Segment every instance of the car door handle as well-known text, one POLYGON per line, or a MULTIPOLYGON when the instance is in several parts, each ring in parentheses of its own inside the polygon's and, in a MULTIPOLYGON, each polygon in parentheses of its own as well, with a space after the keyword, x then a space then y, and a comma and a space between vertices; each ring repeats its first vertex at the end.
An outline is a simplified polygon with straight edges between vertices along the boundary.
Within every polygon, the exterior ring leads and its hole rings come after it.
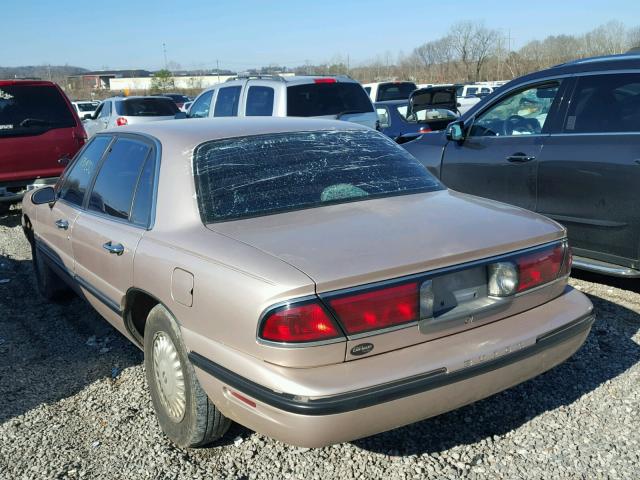
POLYGON ((66 230, 69 228, 69 224, 68 221, 61 219, 59 219, 55 221, 55 225, 60 229, 66 230))
POLYGON ((110 241, 104 244, 103 243, 103 248, 107 250, 109 253, 118 255, 119 256, 123 254, 125 249, 123 245, 119 243, 115 243, 115 244, 110 241))
POLYGON ((517 163, 523 163, 535 160, 535 156, 531 156, 524 153, 519 152, 511 155, 506 158, 508 162, 517 163))

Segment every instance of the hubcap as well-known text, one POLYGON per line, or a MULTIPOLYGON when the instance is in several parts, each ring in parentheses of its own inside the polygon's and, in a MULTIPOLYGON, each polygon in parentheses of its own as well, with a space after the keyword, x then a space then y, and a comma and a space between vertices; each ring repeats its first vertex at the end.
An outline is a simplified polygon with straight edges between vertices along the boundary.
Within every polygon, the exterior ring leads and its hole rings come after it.
POLYGON ((154 335, 153 350, 153 357, 154 375, 161 402, 166 411, 172 420, 176 422, 180 422, 184 416, 186 405, 186 397, 184 377, 183 371, 179 356, 174 344, 169 336, 163 332, 159 332, 154 335))

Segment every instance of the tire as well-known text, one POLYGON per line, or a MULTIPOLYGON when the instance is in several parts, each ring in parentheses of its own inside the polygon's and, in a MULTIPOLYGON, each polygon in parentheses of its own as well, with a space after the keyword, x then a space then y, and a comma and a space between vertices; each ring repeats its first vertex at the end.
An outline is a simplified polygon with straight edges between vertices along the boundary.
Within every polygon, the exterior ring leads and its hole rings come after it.
POLYGON ((194 369, 188 357, 177 323, 165 307, 159 304, 154 307, 148 315, 144 333, 144 361, 147 381, 156 415, 161 428, 173 443, 181 447, 200 447, 208 445, 220 439, 227 431, 231 423, 211 402, 197 380, 194 369))
POLYGON ((70 292, 70 288, 66 284, 43 259, 43 254, 39 252, 34 243, 32 243, 32 260, 38 293, 47 301, 57 302, 68 298, 70 292))

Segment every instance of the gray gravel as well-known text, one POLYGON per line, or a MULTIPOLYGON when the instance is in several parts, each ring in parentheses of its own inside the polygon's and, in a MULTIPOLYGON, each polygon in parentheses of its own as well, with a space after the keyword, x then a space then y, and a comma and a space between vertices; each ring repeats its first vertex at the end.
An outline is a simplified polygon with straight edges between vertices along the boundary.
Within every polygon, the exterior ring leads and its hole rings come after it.
POLYGON ((47 305, 34 292, 30 248, 23 237, 17 212, 0 218, 0 478, 74 478, 179 479, 216 478, 294 478, 298 479, 363 478, 403 479, 408 478, 640 478, 640 283, 582 274, 571 283, 589 295, 596 307, 597 321, 584 347, 570 361, 531 381, 473 405, 410 426, 354 442, 316 450, 293 448, 234 425, 224 441, 211 449, 187 450, 176 448, 164 438, 155 419, 146 386, 141 353, 79 299, 70 299, 66 305, 47 305))

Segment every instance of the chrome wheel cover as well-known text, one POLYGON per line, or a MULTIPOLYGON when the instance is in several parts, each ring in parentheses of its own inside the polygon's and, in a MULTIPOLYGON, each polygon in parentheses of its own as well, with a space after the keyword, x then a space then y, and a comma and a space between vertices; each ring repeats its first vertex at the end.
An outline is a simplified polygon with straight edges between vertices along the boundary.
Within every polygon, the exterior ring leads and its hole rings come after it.
POLYGON ((152 354, 153 358, 154 378, 161 402, 166 412, 171 419, 177 423, 183 419, 186 408, 186 396, 184 375, 179 355, 173 342, 169 336, 163 332, 157 332, 154 337, 152 354))

